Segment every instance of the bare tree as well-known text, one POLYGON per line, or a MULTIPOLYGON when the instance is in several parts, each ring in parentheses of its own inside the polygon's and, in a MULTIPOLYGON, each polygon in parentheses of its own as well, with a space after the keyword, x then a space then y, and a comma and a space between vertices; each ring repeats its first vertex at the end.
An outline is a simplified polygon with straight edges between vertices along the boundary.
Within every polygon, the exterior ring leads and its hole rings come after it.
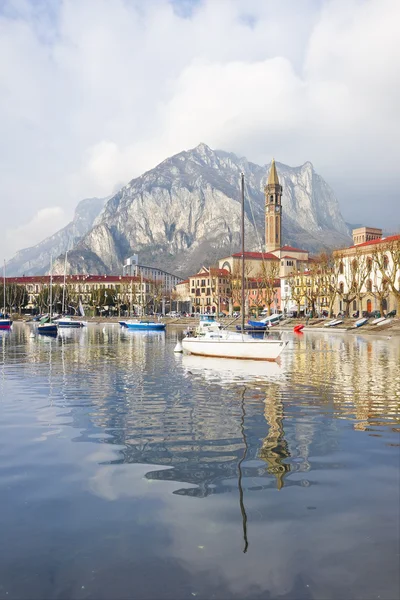
POLYGON ((279 277, 279 260, 273 260, 264 261, 263 259, 259 273, 257 275, 257 279, 259 279, 262 287, 264 297, 264 301, 269 315, 271 314, 271 306, 274 301, 276 292, 276 282, 279 277))
POLYGON ((374 248, 372 259, 378 270, 380 271, 382 283, 386 281, 387 290, 392 292, 396 301, 397 314, 400 314, 400 238, 393 240, 383 241, 379 245, 374 248))

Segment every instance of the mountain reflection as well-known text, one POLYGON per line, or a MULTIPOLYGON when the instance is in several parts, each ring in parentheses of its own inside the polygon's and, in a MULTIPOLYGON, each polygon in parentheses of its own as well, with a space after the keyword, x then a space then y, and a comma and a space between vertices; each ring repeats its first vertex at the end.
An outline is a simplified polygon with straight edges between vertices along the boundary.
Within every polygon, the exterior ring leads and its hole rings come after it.
POLYGON ((74 442, 112 444, 122 448, 113 463, 155 465, 145 474, 148 480, 172 481, 178 483, 175 494, 204 498, 210 495, 237 492, 238 464, 241 471, 241 485, 244 492, 254 492, 260 489, 285 491, 287 487, 313 484, 301 477, 319 467, 310 457, 328 457, 336 440, 337 419, 344 419, 364 435, 373 430, 377 436, 381 427, 399 427, 400 343, 392 340, 369 339, 348 335, 305 335, 301 338, 292 338, 280 364, 246 363, 178 356, 173 355, 176 333, 150 335, 121 330, 118 326, 90 326, 80 331, 65 331, 57 339, 31 338, 29 326, 18 325, 11 334, 0 337, 2 357, 7 352, 7 368, 12 377, 14 365, 23 370, 24 385, 33 392, 36 386, 46 387, 49 401, 77 432, 74 442), (156 465, 173 467, 159 470, 156 465))

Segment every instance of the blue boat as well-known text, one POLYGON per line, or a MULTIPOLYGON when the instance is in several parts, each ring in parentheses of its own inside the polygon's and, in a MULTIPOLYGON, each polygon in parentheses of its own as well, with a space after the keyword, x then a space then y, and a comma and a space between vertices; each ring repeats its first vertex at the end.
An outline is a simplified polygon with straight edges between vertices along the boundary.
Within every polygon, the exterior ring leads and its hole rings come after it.
POLYGON ((264 318, 259 321, 251 320, 248 321, 248 325, 260 331, 265 330, 268 326, 272 326, 277 325, 282 318, 282 314, 275 314, 264 318))
POLYGON ((3 317, 1 314, 0 319, 0 330, 7 330, 11 329, 12 324, 12 320, 9 318, 3 317))
POLYGON ((39 325, 37 328, 37 332, 40 334, 45 335, 56 336, 58 331, 58 325, 54 323, 49 322, 39 325))
POLYGON ((45 315, 45 316, 41 318, 36 330, 39 334, 55 336, 57 335, 58 327, 57 323, 52 322, 51 319, 49 315, 45 315))
POLYGON ((164 331, 167 325, 163 323, 158 323, 154 322, 141 320, 142 321, 129 321, 125 322, 125 327, 131 330, 154 331, 164 331))
MULTIPOLYGON (((250 323, 254 323, 254 325, 249 323, 251 322, 249 320, 248 325, 245 325, 244 330, 246 332, 264 332, 267 328, 266 324, 255 322, 257 321, 253 321, 250 323)), ((241 332, 242 328, 240 325, 236 325, 236 329, 241 332)))

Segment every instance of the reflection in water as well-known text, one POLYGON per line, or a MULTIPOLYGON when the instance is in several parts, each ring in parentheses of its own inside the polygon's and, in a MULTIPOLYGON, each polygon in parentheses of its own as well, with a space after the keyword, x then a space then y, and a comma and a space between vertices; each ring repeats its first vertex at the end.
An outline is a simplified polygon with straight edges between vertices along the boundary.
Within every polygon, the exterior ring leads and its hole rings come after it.
POLYGON ((1 334, 0 523, 5 539, 0 555, 0 596, 41 598, 121 598, 132 597, 132 579, 137 598, 210 598, 346 598, 351 587, 354 598, 378 596, 397 597, 396 532, 398 524, 398 436, 400 417, 400 342, 329 333, 289 337, 289 346, 280 363, 249 362, 174 355, 175 333, 132 332, 110 325, 63 331, 57 338, 29 337, 29 325, 16 325, 11 333, 1 334), (26 577, 22 578, 12 566, 25 563, 26 577), (127 555, 136 568, 127 567, 127 555))
POLYGON ((244 386, 241 399, 241 409, 242 413, 241 417, 240 426, 243 439, 244 445, 245 446, 242 458, 238 461, 238 482, 240 505, 241 512, 242 516, 243 530, 244 545, 243 552, 246 553, 248 548, 247 525, 247 515, 244 502, 244 495, 242 481, 243 476, 242 471, 242 463, 246 458, 248 449, 247 440, 244 427, 245 419, 245 393, 246 389, 244 386))
POLYGON ((265 401, 264 415, 269 427, 268 433, 262 443, 259 455, 268 465, 268 473, 276 477, 277 485, 279 491, 284 485, 284 477, 286 473, 290 472, 290 465, 284 462, 290 455, 288 444, 285 438, 283 423, 284 414, 282 401, 280 397, 279 389, 272 389, 265 401))

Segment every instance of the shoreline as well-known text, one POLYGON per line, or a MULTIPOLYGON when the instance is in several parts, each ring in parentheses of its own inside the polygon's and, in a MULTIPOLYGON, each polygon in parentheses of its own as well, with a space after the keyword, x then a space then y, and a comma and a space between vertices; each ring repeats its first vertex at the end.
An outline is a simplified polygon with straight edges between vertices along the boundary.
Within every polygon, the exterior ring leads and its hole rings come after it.
MULTIPOLYGON (((400 318, 394 317, 391 322, 382 326, 378 325, 371 325, 367 324, 358 328, 354 327, 355 319, 345 319, 339 328, 334 327, 330 328, 322 326, 330 319, 318 319, 310 320, 307 324, 306 319, 288 319, 280 326, 273 326, 270 331, 292 331, 295 325, 304 325, 303 333, 309 332, 324 333, 331 332, 369 335, 377 335, 390 333, 390 336, 400 337, 400 318)), ((199 319, 189 317, 175 318, 163 317, 159 322, 164 323, 168 326, 186 327, 195 324, 199 319)), ((82 320, 90 324, 117 324, 126 317, 71 317, 75 320, 82 320)), ((13 317, 13 322, 26 323, 32 322, 23 317, 13 317)), ((229 329, 234 329, 238 323, 238 319, 226 327, 229 329)), ((158 322, 154 317, 148 316, 146 320, 158 322)), ((219 320, 223 323, 231 321, 228 317, 219 320)))

